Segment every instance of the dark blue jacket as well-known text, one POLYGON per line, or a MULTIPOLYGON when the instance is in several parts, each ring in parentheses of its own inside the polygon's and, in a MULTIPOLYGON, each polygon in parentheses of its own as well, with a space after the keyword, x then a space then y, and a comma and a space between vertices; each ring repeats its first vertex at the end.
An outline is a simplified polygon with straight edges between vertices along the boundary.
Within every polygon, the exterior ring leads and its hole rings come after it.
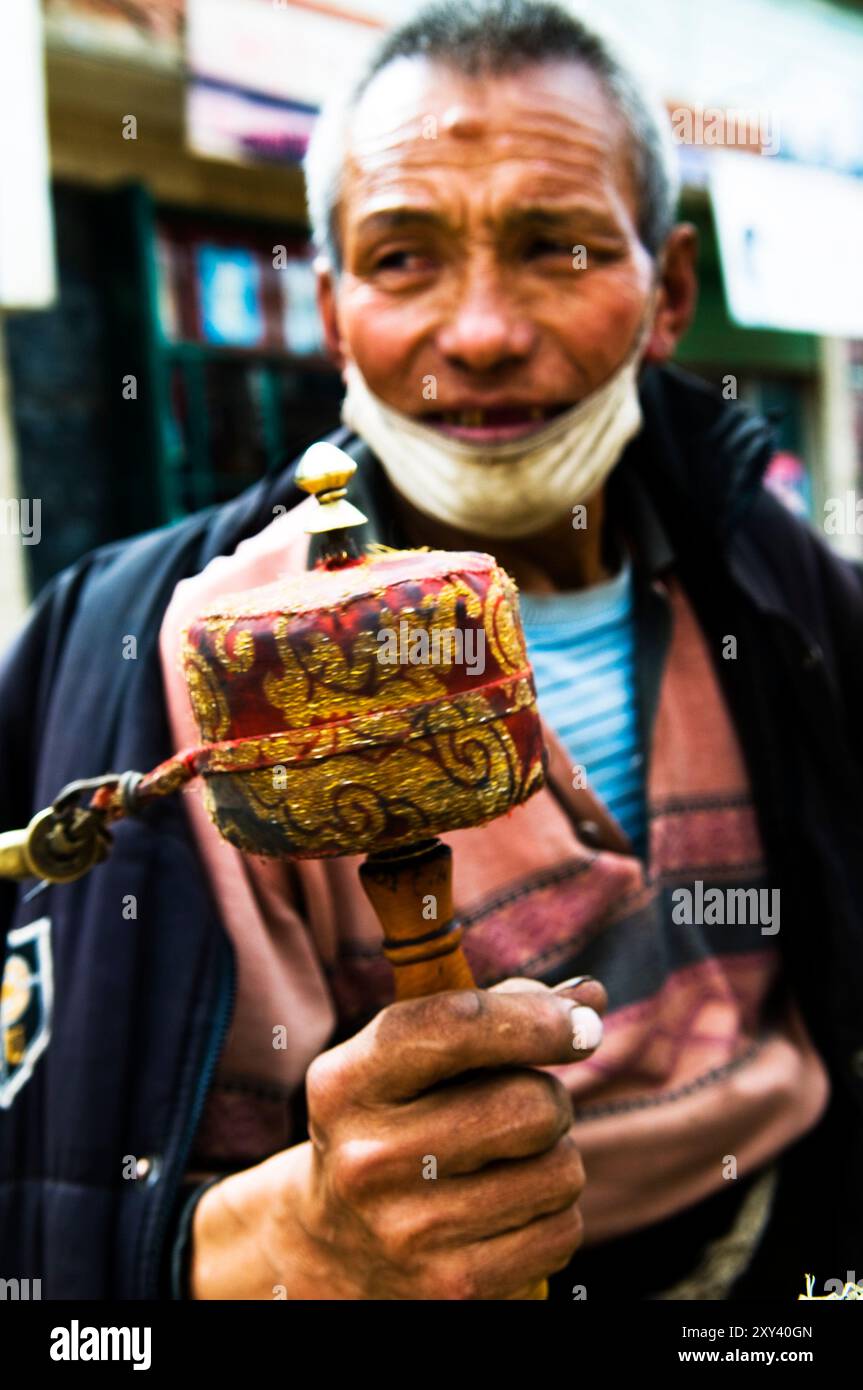
MULTIPOLYGON (((679 371, 652 368, 640 385, 646 425, 618 467, 639 479, 674 546, 680 575, 704 626, 746 755, 773 884, 783 892, 779 946, 812 1035, 830 1070, 834 1095, 824 1121, 783 1156, 778 1202, 754 1272, 753 1297, 763 1281, 786 1280, 783 1297, 803 1291, 803 1272, 841 1278, 863 1260, 863 734, 863 582, 857 568, 833 556, 813 531, 789 515, 759 483, 772 449, 766 424, 679 371), (717 659, 727 634, 737 636, 737 661, 717 659)), ((230 1017, 234 968, 232 951, 192 839, 181 798, 168 798, 144 817, 116 827, 112 855, 83 880, 31 896, 33 885, 0 884, 0 919, 4 933, 49 917, 53 962, 51 1039, 0 1120, 0 1276, 42 1279, 43 1297, 136 1298, 165 1297, 164 1269, 186 1158, 230 1017), (145 1177, 123 1176, 140 1159, 145 1177)), ((149 770, 171 752, 156 640, 174 585, 267 524, 277 506, 293 506, 300 497, 289 467, 228 503, 166 528, 95 551, 51 581, 0 668, 0 829, 20 827, 70 779, 130 768, 149 770), (136 659, 123 654, 127 637, 137 638, 136 659)), ((385 502, 386 483, 362 443, 342 429, 331 437, 366 458, 366 473, 385 502)))

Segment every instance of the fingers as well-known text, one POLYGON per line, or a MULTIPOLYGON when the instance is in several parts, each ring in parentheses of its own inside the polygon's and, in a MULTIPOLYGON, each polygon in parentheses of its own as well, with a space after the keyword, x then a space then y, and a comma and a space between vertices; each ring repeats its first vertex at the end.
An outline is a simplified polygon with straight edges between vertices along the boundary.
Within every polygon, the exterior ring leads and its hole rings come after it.
POLYGON ((572 1060, 580 1060, 596 1050, 602 1040, 603 1030, 600 1014, 607 1007, 608 999, 605 989, 598 981, 588 976, 570 978, 551 988, 541 982, 521 977, 512 977, 492 987, 492 992, 507 993, 549 993, 572 1000, 577 1005, 572 1014, 575 1056, 572 1060))
POLYGON ((520 1231, 538 1221, 568 1211, 578 1200, 584 1188, 584 1170, 574 1141, 568 1137, 538 1160, 501 1164, 482 1175, 425 1183, 421 1201, 415 1193, 405 1193, 398 1199, 380 1197, 380 1201, 367 1207, 371 1222, 388 1259, 398 1266, 414 1269, 428 1261, 444 1261, 448 1253, 520 1231))
POLYGON ((367 1105, 406 1100, 464 1071, 515 1066, 549 1066, 571 1062, 574 1056, 573 1001, 549 992, 498 993, 479 990, 458 990, 397 1004, 383 1010, 359 1035, 314 1059, 307 1077, 311 1102, 313 1093, 316 1106, 326 1106, 330 1094, 341 1106, 353 1099, 367 1105))
MULTIPOLYGON (((362 1112, 364 1141, 361 1151, 351 1145, 347 1154, 354 1181, 360 1180, 366 1192, 385 1194, 399 1189, 425 1193, 429 1186, 423 1179, 432 1160, 436 1179, 469 1175, 501 1161, 525 1159, 548 1151, 567 1134, 572 1124, 572 1103, 564 1084, 547 1072, 527 1069, 492 1075, 482 1074, 427 1093, 398 1107, 397 1124, 386 1109, 362 1112)), ((331 1155, 334 1163, 343 1161, 339 1148, 331 1155)))
POLYGON ((423 1215, 435 1245, 439 1247, 450 1241, 460 1244, 492 1238, 503 1233, 520 1229, 541 1217, 567 1209, 581 1197, 585 1183, 584 1167, 574 1139, 567 1133, 547 1153, 527 1159, 501 1162, 485 1168, 482 1172, 427 1184, 423 1197, 423 1215))
POLYGON ((608 1005, 608 994, 603 985, 597 980, 590 977, 581 977, 577 982, 564 981, 553 987, 553 992, 561 997, 571 998, 580 1005, 593 1009, 597 1014, 604 1014, 608 1005))
POLYGON ((489 993, 550 992, 592 1009, 599 1014, 605 1013, 608 1003, 608 995, 603 985, 591 976, 579 976, 550 987, 539 981, 525 977, 510 977, 491 987, 489 993))
POLYGON ((519 1229, 459 1248, 434 1263, 432 1276, 435 1290, 429 1297, 464 1300, 487 1300, 504 1299, 566 1267, 583 1238, 583 1222, 577 1202, 561 1211, 540 1217, 519 1229))
POLYGON ((490 987, 489 993, 518 993, 531 992, 538 993, 549 992, 549 987, 542 982, 526 977, 510 977, 490 987))
POLYGON ((391 1005, 350 1041, 319 1055, 308 1071, 309 1129, 330 1230, 337 1214, 362 1263, 371 1247, 370 1285, 411 1292, 394 1296, 472 1299, 519 1297, 529 1284, 565 1266, 582 1238, 578 1201, 586 1178, 572 1132, 572 1103, 566 1087, 545 1069, 586 1056, 599 1042, 607 996, 600 983, 582 977, 562 982, 556 992, 537 981, 513 978, 488 991, 460 990, 391 1005))
POLYGON ((480 1174, 423 1182, 420 1193, 418 1180, 395 1196, 391 1190, 363 1200, 364 1218, 389 1262, 413 1280, 433 1271, 436 1291, 419 1297, 503 1297, 523 1287, 528 1277, 541 1277, 564 1263, 580 1238, 581 1226, 575 1207, 583 1191, 586 1175, 574 1139, 568 1134, 540 1158, 495 1164, 480 1174), (474 1286, 447 1293, 448 1269, 476 1282, 474 1286), (528 1263, 512 1263, 523 1254, 528 1263))

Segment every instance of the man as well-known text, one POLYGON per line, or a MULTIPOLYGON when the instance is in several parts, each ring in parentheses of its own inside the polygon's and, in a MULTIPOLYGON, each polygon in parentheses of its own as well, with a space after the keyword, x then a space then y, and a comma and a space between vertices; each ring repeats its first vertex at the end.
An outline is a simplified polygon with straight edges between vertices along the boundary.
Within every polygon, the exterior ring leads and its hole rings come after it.
MULTIPOLYGON (((352 863, 258 864, 219 844, 194 797, 119 827, 111 859, 79 884, 29 900, 4 890, 12 931, 49 919, 55 978, 53 1037, 1 1120, 5 1246, 22 1275, 42 1276, 49 1296, 245 1298, 519 1298, 549 1275, 553 1297, 652 1297, 795 1298, 806 1274, 843 1279, 860 1251, 863 1076, 859 667, 861 580, 759 486, 772 449, 765 425, 665 365, 692 315, 695 293, 693 230, 673 223, 674 191, 657 125, 635 87, 591 34, 553 5, 435 5, 390 37, 344 111, 323 118, 307 165, 326 340, 346 379, 345 427, 331 437, 360 463, 355 492, 377 540, 492 551, 519 582, 550 752, 549 787, 505 821, 456 835, 457 909, 481 989, 390 1006, 373 924, 364 913, 352 863)), ((21 825, 71 777, 158 763, 191 732, 175 656, 182 624, 204 599, 309 565, 299 495, 288 472, 215 511, 85 558, 43 594, 3 671, 4 826, 21 825), (118 661, 120 634, 138 635, 137 661, 118 661)))

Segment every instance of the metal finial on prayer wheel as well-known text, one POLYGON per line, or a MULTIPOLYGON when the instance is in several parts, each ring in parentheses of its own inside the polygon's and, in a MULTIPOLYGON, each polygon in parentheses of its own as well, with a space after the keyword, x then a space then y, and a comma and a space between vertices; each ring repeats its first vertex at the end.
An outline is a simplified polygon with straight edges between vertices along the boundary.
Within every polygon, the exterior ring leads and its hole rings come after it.
POLYGON ((298 464, 294 477, 298 486, 316 498, 319 506, 305 528, 308 533, 315 534, 356 526, 365 523, 367 519, 362 512, 346 499, 346 489, 357 468, 356 462, 347 454, 334 445, 321 441, 310 446, 298 464))

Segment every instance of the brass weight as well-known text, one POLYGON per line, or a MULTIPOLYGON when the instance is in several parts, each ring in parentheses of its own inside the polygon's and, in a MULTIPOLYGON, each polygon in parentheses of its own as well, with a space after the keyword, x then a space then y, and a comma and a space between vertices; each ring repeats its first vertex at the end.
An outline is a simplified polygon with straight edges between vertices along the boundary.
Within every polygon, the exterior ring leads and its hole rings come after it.
POLYGON ((0 878, 19 880, 35 877, 51 883, 65 883, 75 881, 106 857, 108 845, 99 817, 79 809, 62 814, 50 807, 35 815, 26 828, 0 834, 0 878))

